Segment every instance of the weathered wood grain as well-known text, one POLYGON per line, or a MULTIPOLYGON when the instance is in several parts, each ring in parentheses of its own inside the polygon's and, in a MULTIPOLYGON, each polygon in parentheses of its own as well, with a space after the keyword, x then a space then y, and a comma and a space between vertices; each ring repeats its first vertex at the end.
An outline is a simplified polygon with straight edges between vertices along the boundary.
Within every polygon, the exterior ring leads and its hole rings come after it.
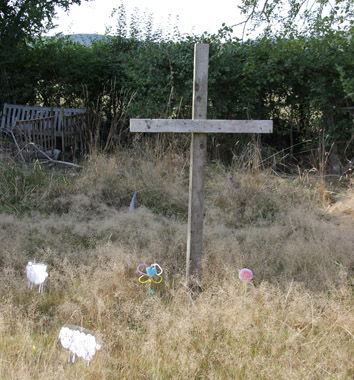
MULTIPOLYGON (((190 160, 189 205, 187 242, 186 265, 186 279, 189 286, 195 289, 200 288, 202 272, 203 238, 204 198, 204 177, 206 158, 206 151, 207 139, 205 133, 192 133, 190 160)), ((193 102, 192 107, 192 115, 193 119, 206 119, 207 115, 208 74, 209 54, 209 45, 205 44, 196 44, 194 52, 193 102)))
POLYGON ((158 133, 163 132, 172 133, 271 133, 273 129, 273 121, 269 120, 209 120, 163 119, 130 119, 130 132, 145 132, 158 133))
POLYGON ((68 108, 50 107, 27 106, 21 105, 16 105, 4 103, 3 112, 1 123, 1 128, 11 129, 14 125, 16 121, 30 120, 35 119, 40 119, 48 117, 55 115, 58 120, 57 125, 57 131, 61 131, 61 120, 60 115, 62 111, 66 115, 83 114, 87 113, 85 109, 68 108))

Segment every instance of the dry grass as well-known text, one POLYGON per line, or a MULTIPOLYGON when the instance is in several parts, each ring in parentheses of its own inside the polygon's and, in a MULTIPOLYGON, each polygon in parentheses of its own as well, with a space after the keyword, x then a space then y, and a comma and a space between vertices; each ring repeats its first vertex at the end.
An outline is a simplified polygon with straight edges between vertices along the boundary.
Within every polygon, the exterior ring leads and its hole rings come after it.
POLYGON ((268 173, 250 174, 218 166, 208 167, 206 183, 205 249, 202 294, 192 302, 186 294, 184 284, 186 231, 186 200, 188 196, 188 166, 184 157, 174 156, 155 158, 144 151, 134 155, 122 152, 112 157, 93 157, 83 172, 70 175, 31 195, 41 200, 43 208, 20 215, 0 214, 0 273, 0 379, 7 379, 265 379, 353 379, 354 331, 353 294, 354 252, 353 219, 346 219, 324 212, 316 186, 281 179, 268 173), (59 328, 64 324, 77 324, 95 331, 102 346, 87 369, 81 358, 73 365, 66 364, 67 354, 58 341, 59 328), (49 276, 42 296, 27 290, 24 267, 30 258, 49 263, 49 276), (164 267, 164 280, 153 296, 146 295, 147 287, 139 283, 136 265, 157 262, 164 267), (237 278, 237 269, 250 267, 256 277, 248 287, 245 303, 243 285, 237 278), (133 214, 128 211, 130 199, 137 190, 137 206, 133 214))

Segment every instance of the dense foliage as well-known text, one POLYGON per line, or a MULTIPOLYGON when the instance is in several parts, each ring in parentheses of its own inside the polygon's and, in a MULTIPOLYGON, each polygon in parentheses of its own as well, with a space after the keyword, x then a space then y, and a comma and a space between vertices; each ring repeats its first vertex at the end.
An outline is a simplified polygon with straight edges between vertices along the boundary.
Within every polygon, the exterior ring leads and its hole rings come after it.
POLYGON ((30 39, 39 32, 43 32, 49 30, 53 25, 53 19, 56 13, 56 7, 60 7, 67 11, 72 4, 81 4, 81 0, 38 0, 34 1, 22 0, 3 0, 0 4, 0 43, 2 48, 4 44, 8 47, 12 44, 22 42, 26 39, 30 39))
POLYGON ((241 0, 240 10, 245 17, 244 21, 240 23, 243 27, 243 33, 258 29, 262 34, 270 36, 271 35, 294 36, 305 35, 322 36, 335 31, 344 31, 349 34, 353 34, 354 26, 354 0, 310 0, 306 1, 298 0, 241 0))
POLYGON ((36 72, 38 69, 38 64, 32 43, 39 34, 50 30, 53 26, 53 19, 56 13, 57 6, 67 11, 72 4, 81 4, 82 0, 38 0, 34 1, 22 0, 6 0, 0 2, 0 91, 1 103, 8 101, 16 102, 31 101, 36 97, 36 88, 32 86, 36 79, 36 72))
MULTIPOLYGON (((262 141, 273 149, 290 149, 292 160, 300 151, 318 148, 319 139, 329 149, 335 142, 344 163, 354 155, 353 138, 353 120, 346 108, 353 105, 354 51, 354 40, 345 33, 338 31, 321 36, 312 35, 260 37, 256 39, 243 41, 231 37, 227 26, 216 35, 163 37, 160 33, 153 34, 149 28, 144 32, 135 25, 129 37, 124 29, 124 23, 121 19, 118 35, 96 40, 88 46, 63 37, 40 37, 30 43, 17 45, 6 60, 0 61, 0 107, 5 102, 23 104, 38 104, 50 106, 88 107, 91 111, 90 126, 104 146, 107 135, 115 142, 129 142, 130 136, 126 131, 129 117, 158 118, 162 117, 191 118, 192 79, 193 75, 193 46, 196 41, 210 42, 209 95, 208 118, 223 119, 274 119, 274 133, 270 136, 263 136, 262 141)), ((227 158, 237 141, 248 142, 250 136, 212 136, 214 150, 222 157, 227 158)))

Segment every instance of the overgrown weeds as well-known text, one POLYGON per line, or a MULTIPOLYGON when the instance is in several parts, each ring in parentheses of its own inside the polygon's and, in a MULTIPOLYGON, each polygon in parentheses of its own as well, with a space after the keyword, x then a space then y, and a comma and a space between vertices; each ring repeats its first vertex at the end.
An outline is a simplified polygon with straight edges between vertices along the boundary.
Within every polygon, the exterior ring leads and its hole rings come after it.
MULTIPOLYGON (((6 379, 203 379, 350 379, 354 377, 353 354, 353 291, 354 257, 353 220, 347 212, 346 218, 327 213, 315 183, 301 179, 283 179, 269 172, 254 173, 216 165, 208 166, 206 176, 204 247, 202 293, 194 302, 187 298, 184 283, 186 236, 186 213, 188 197, 188 159, 176 154, 157 156, 149 151, 119 151, 111 156, 92 155, 82 171, 34 173, 35 178, 23 176, 33 184, 31 196, 18 197, 28 207, 15 213, 3 207, 0 222, 1 273, 0 278, 0 377, 6 379), (77 324, 96 332, 103 349, 97 352, 89 367, 79 359, 75 365, 66 364, 67 354, 57 339, 62 324, 77 324), (27 289, 24 268, 28 260, 45 261, 50 269, 43 296, 27 289), (154 286, 155 295, 147 295, 148 287, 138 282, 137 264, 158 262, 164 269, 162 284, 154 286), (244 299, 244 285, 238 279, 238 268, 251 267, 255 276, 244 299), (134 210, 128 211, 134 191, 137 195, 134 210)), ((31 189, 23 185, 24 195, 31 189)), ((344 199, 351 199, 349 189, 344 199)))

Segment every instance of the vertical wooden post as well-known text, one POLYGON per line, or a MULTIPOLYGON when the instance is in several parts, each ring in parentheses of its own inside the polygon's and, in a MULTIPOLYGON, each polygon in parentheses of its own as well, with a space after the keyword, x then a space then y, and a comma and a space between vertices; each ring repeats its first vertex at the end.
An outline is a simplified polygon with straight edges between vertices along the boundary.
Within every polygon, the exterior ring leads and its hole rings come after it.
MULTIPOLYGON (((187 242, 186 269, 187 285, 194 290, 200 288, 202 268, 203 241, 204 193, 204 170, 206 158, 206 133, 192 133, 190 169, 189 200, 188 231, 187 242)), ((209 48, 209 44, 195 44, 194 51, 194 67, 193 90, 193 109, 192 120, 203 120, 207 118, 208 78, 209 48)))
POLYGON ((59 128, 61 128, 62 146, 62 158, 64 161, 65 157, 65 139, 64 141, 65 135, 66 124, 65 126, 66 119, 65 116, 64 109, 62 106, 60 112, 59 124, 59 128))

